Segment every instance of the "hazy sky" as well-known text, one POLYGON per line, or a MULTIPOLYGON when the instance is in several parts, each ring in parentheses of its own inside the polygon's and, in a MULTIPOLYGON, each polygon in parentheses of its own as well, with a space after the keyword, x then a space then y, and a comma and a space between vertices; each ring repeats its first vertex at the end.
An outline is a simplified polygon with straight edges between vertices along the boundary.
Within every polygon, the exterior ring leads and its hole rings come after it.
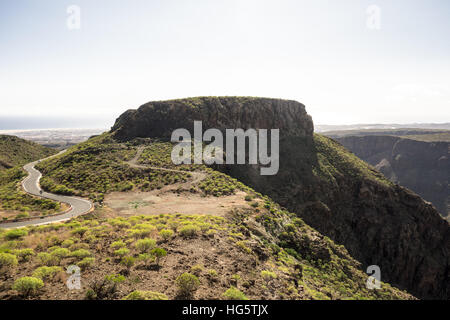
POLYGON ((147 1, 77 0, 66 1, 44 0, 0 0, 0 116, 44 115, 61 116, 84 116, 112 120, 126 109, 135 108, 147 101, 207 95, 243 95, 293 99, 304 103, 316 124, 441 122, 450 122, 450 0, 339 0, 283 1, 243 0, 147 1), (77 5, 80 9, 80 29, 68 29, 69 5, 77 5), (381 10, 379 20, 370 5, 381 10))

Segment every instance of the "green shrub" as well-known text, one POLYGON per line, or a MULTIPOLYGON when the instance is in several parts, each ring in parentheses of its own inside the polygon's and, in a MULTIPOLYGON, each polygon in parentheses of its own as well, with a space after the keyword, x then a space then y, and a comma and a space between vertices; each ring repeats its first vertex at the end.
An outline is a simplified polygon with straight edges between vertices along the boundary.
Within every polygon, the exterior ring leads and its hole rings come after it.
POLYGON ((174 232, 172 230, 168 229, 163 229, 159 232, 159 236, 160 235, 162 239, 167 241, 168 240, 173 236, 174 232))
POLYGON ((135 244, 136 249, 137 249, 142 253, 148 252, 148 251, 152 249, 156 246, 156 242, 155 240, 150 238, 145 238, 147 239, 142 239, 137 241, 135 244))
POLYGON ((246 242, 244 241, 236 241, 236 245, 241 249, 247 253, 250 254, 252 252, 250 248, 246 246, 246 242))
POLYGON ((244 293, 243 293, 239 290, 233 286, 228 289, 227 289, 223 295, 226 298, 230 300, 248 300, 244 293))
POLYGON ((194 275, 189 273, 183 273, 183 274, 177 277, 176 282, 179 292, 180 295, 184 297, 190 297, 198 288, 200 283, 198 278, 194 275))
POLYGON ((122 282, 126 280, 126 279, 123 275, 117 274, 112 274, 105 276, 105 280, 112 282, 117 284, 122 282))
POLYGON ((29 213, 27 212, 23 212, 17 215, 16 216, 15 218, 18 219, 28 218, 29 217, 29 213))
POLYGON ((80 235, 81 237, 88 231, 88 227, 78 227, 71 231, 72 234, 76 235, 80 235))
POLYGON ((198 276, 202 273, 203 269, 203 265, 199 264, 192 266, 190 272, 191 270, 191 273, 197 276, 198 276))
POLYGON ((168 300, 168 297, 164 294, 158 292, 148 291, 141 291, 137 290, 132 292, 123 299, 124 300, 168 300))
POLYGON ((208 271, 208 275, 211 280, 214 280, 218 278, 218 274, 216 270, 214 269, 209 269, 208 271))
POLYGON ((104 279, 96 280, 90 283, 89 288, 86 293, 86 299, 92 300, 97 299, 101 300, 104 299, 111 299, 115 298, 117 290, 118 283, 125 281, 125 277, 123 275, 115 274, 110 275, 106 275, 104 279))
POLYGON ((231 277, 232 280, 237 284, 238 282, 241 278, 242 277, 238 274, 233 274, 231 277))
POLYGON ((276 274, 274 272, 267 270, 263 270, 262 272, 261 270, 261 275, 263 279, 267 282, 269 282, 273 279, 277 278, 276 274))
POLYGON ((199 227, 196 226, 191 224, 189 224, 182 227, 179 232, 180 232, 181 236, 182 236, 186 238, 191 238, 196 236, 199 231, 199 227))
POLYGON ((5 239, 10 240, 18 239, 24 236, 28 235, 28 231, 22 228, 17 228, 19 229, 14 229, 7 231, 4 235, 5 239))
POLYGON ((167 255, 167 253, 165 249, 161 248, 155 248, 151 250, 151 254, 156 258, 156 264, 159 266, 160 259, 165 256, 167 255))
POLYGON ((89 251, 85 249, 79 249, 72 252, 71 252, 70 256, 73 257, 80 259, 83 259, 87 257, 90 257, 91 255, 90 251, 89 251))
POLYGON ((58 257, 60 259, 67 257, 71 254, 70 250, 66 248, 57 248, 51 252, 51 255, 58 257))
POLYGON ((46 266, 42 266, 35 269, 35 270, 32 275, 33 275, 33 277, 41 279, 52 278, 59 272, 62 272, 62 268, 58 266, 54 266, 50 267, 46 266))
POLYGON ((125 266, 128 270, 129 269, 133 266, 135 262, 135 258, 131 256, 126 256, 121 259, 121 264, 125 266))
POLYGON ((153 231, 157 230, 156 227, 150 224, 144 224, 136 224, 132 229, 128 229, 127 232, 128 236, 138 238, 143 238, 149 236, 153 231))
POLYGON ((16 266, 18 263, 17 257, 13 254, 7 253, 0 253, 0 268, 7 267, 7 268, 10 267, 16 266))
POLYGON ((142 261, 146 264, 150 264, 149 263, 154 261, 155 259, 155 258, 152 254, 148 253, 143 253, 145 254, 139 254, 138 259, 142 261))
POLYGON ((130 250, 126 248, 121 248, 116 250, 115 249, 114 254, 119 257, 123 257, 127 255, 128 253, 129 255, 130 250))
POLYGON ((85 243, 76 243, 72 245, 69 248, 69 250, 73 252, 74 251, 81 249, 89 250, 88 249, 90 248, 89 244, 85 243))
POLYGON ((95 261, 95 258, 91 257, 86 257, 81 260, 81 261, 77 263, 77 266, 84 270, 94 265, 95 261))
POLYGON ((28 261, 35 253, 33 249, 29 248, 24 248, 26 249, 19 249, 13 250, 13 253, 22 261, 28 261))
POLYGON ((12 287, 12 289, 17 291, 23 295, 25 296, 29 296, 37 293, 39 289, 41 289, 44 285, 43 281, 41 279, 34 277, 23 277, 18 279, 17 279, 12 287))
POLYGON ((59 264, 61 259, 56 256, 46 252, 42 252, 37 255, 37 258, 40 265, 45 266, 55 266, 59 264))
POLYGON ((112 249, 118 249, 126 247, 126 245, 122 240, 119 240, 114 242, 110 245, 111 250, 112 249))

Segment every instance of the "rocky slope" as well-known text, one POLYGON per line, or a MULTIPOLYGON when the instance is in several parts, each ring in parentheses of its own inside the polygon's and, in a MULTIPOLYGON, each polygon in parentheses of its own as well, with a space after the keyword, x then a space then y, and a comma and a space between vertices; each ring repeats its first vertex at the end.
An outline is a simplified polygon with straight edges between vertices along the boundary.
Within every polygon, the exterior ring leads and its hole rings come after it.
POLYGON ((320 232, 346 247, 352 255, 366 266, 374 264, 381 266, 382 279, 423 298, 435 298, 448 299, 450 295, 450 281, 449 277, 450 263, 450 228, 433 207, 408 190, 393 184, 331 139, 313 134, 313 125, 303 106, 298 102, 258 98, 229 98, 200 98, 148 103, 135 110, 129 110, 118 119, 112 129, 113 134, 120 140, 130 140, 137 137, 169 137, 172 130, 179 127, 191 129, 193 120, 203 120, 205 128, 280 128, 280 172, 274 176, 260 176, 257 166, 241 165, 223 166, 219 169, 251 186, 258 191, 271 197, 279 203, 295 213, 320 232))
POLYGON ((436 141, 428 142, 393 136, 376 135, 378 136, 352 136, 337 138, 340 143, 359 157, 372 165, 392 181, 408 188, 420 195, 424 199, 433 203, 433 204, 445 219, 450 215, 450 143, 446 142, 436 141))
POLYGON ((15 231, 0 231, 0 259, 5 273, 0 273, 0 299, 24 298, 24 293, 13 284, 30 276, 42 278, 44 285, 30 298, 49 299, 140 299, 144 295, 151 299, 246 299, 415 299, 411 295, 383 282, 380 289, 371 290, 366 287, 368 276, 357 261, 350 256, 347 250, 312 228, 294 214, 282 208, 267 196, 263 196, 237 180, 203 165, 174 166, 170 156, 173 144, 155 139, 135 139, 125 142, 118 142, 111 138, 111 133, 105 133, 73 147, 57 157, 42 162, 38 166, 47 182, 41 186, 47 189, 59 184, 79 195, 91 197, 97 204, 94 212, 61 224, 37 226, 15 231), (82 268, 82 289, 73 291, 67 290, 65 268, 74 263, 82 268), (186 293, 179 277, 184 274, 197 285, 186 293), (155 257, 158 253, 165 254, 161 259, 155 257))

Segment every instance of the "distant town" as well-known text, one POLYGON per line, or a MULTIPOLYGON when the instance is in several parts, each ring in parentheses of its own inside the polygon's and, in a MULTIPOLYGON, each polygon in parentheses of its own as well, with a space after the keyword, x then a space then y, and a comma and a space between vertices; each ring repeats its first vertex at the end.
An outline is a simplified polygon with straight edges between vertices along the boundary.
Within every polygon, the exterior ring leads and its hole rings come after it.
POLYGON ((59 149, 63 149, 81 142, 86 141, 89 137, 100 134, 108 130, 105 128, 102 129, 40 129, 18 130, 0 130, 0 134, 13 135, 24 139, 29 140, 48 147, 59 149))

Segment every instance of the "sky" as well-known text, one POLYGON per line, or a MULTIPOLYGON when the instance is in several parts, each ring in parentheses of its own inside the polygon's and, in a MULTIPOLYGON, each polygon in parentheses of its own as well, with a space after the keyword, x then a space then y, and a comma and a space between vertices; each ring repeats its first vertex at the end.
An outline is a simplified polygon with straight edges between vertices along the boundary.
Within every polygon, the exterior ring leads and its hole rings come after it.
POLYGON ((69 1, 39 0, 0 0, 0 118, 86 118, 91 128, 96 123, 109 127, 124 110, 137 107, 149 101, 198 96, 257 96, 290 99, 303 103, 316 124, 450 122, 450 0, 344 0, 336 1, 312 0, 308 1, 292 0, 201 0, 191 1, 169 0, 73 0, 69 1))

